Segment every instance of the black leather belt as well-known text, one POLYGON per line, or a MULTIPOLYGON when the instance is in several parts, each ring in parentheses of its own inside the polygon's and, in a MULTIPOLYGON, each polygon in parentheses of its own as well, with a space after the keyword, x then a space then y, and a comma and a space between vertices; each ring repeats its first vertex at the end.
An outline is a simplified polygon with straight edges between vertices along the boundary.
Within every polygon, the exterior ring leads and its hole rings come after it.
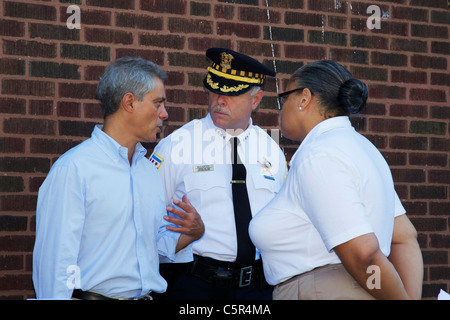
POLYGON ((263 269, 261 260, 256 260, 252 266, 238 267, 235 263, 216 260, 211 258, 194 255, 194 261, 187 264, 187 273, 193 276, 198 277, 218 288, 239 288, 248 286, 251 284, 263 279, 263 269))
POLYGON ((152 298, 149 294, 145 296, 134 298, 123 298, 125 299, 111 297, 90 291, 83 291, 79 289, 75 289, 73 292, 72 297, 77 299, 84 300, 152 300, 152 298))

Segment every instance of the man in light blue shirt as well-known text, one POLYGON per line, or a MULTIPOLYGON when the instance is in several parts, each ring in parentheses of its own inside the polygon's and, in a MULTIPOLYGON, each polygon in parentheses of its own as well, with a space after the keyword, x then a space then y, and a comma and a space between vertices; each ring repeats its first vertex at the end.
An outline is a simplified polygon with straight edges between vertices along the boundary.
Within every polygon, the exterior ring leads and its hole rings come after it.
POLYGON ((165 72, 151 62, 138 58, 119 58, 108 66, 98 85, 97 94, 104 112, 104 125, 95 127, 91 138, 65 153, 56 161, 39 191, 37 204, 36 237, 33 258, 33 281, 37 299, 68 299, 72 297, 82 299, 149 299, 149 292, 165 292, 167 284, 159 273, 159 261, 161 256, 166 261, 187 262, 192 260, 192 251, 189 244, 202 236, 204 231, 203 222, 195 209, 185 197, 180 201, 173 202, 176 206, 166 208, 162 185, 156 169, 145 156, 147 151, 139 142, 154 142, 163 122, 168 116, 165 107, 165 72), (173 214, 169 217, 166 210, 173 214))

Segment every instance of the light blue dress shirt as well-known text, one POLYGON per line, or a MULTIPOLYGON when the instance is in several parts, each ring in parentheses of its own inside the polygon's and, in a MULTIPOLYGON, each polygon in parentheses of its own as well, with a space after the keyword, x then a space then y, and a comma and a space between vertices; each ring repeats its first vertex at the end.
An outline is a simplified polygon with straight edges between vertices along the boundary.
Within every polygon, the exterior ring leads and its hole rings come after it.
POLYGON ((39 191, 36 218, 36 236, 33 259, 33 281, 37 299, 70 299, 74 287, 97 292, 110 296, 124 298, 139 297, 147 294, 151 291, 162 292, 166 291, 167 283, 159 274, 159 255, 164 256, 167 261, 186 262, 192 260, 192 249, 188 247, 175 254, 175 248, 180 234, 166 230, 167 222, 162 218, 166 213, 163 188, 157 171, 145 156, 147 151, 139 142, 136 146, 130 167, 127 155, 128 151, 96 126, 91 138, 65 153, 54 164, 39 191))

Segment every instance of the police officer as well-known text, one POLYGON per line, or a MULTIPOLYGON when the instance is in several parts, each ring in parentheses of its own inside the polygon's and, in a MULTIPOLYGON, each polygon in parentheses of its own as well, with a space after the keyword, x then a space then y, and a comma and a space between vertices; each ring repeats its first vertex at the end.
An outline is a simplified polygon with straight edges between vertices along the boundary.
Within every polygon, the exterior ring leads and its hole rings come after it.
MULTIPOLYGON (((208 115, 202 119, 193 120, 163 139, 156 147, 150 159, 157 168, 163 181, 167 205, 186 194, 200 214, 205 225, 205 233, 201 239, 193 243, 194 262, 170 267, 170 275, 166 274, 169 284, 165 299, 272 299, 272 288, 265 283, 259 251, 252 244, 248 234, 248 221, 273 198, 283 183, 287 170, 285 157, 278 145, 265 131, 252 123, 251 115, 257 108, 263 96, 263 87, 267 76, 276 76, 274 71, 250 57, 228 49, 212 48, 205 52, 211 62, 203 84, 208 91, 209 103, 208 115)), ((161 264, 162 273, 167 265, 161 264)))

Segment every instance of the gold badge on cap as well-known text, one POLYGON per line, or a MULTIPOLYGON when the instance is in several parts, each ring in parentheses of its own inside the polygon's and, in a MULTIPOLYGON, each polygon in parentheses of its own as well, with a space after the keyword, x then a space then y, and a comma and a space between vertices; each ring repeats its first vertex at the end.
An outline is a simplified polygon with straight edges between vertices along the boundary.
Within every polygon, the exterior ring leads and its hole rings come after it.
POLYGON ((231 61, 235 58, 230 54, 225 53, 227 52, 222 52, 221 55, 221 61, 220 66, 226 69, 231 69, 231 61))

